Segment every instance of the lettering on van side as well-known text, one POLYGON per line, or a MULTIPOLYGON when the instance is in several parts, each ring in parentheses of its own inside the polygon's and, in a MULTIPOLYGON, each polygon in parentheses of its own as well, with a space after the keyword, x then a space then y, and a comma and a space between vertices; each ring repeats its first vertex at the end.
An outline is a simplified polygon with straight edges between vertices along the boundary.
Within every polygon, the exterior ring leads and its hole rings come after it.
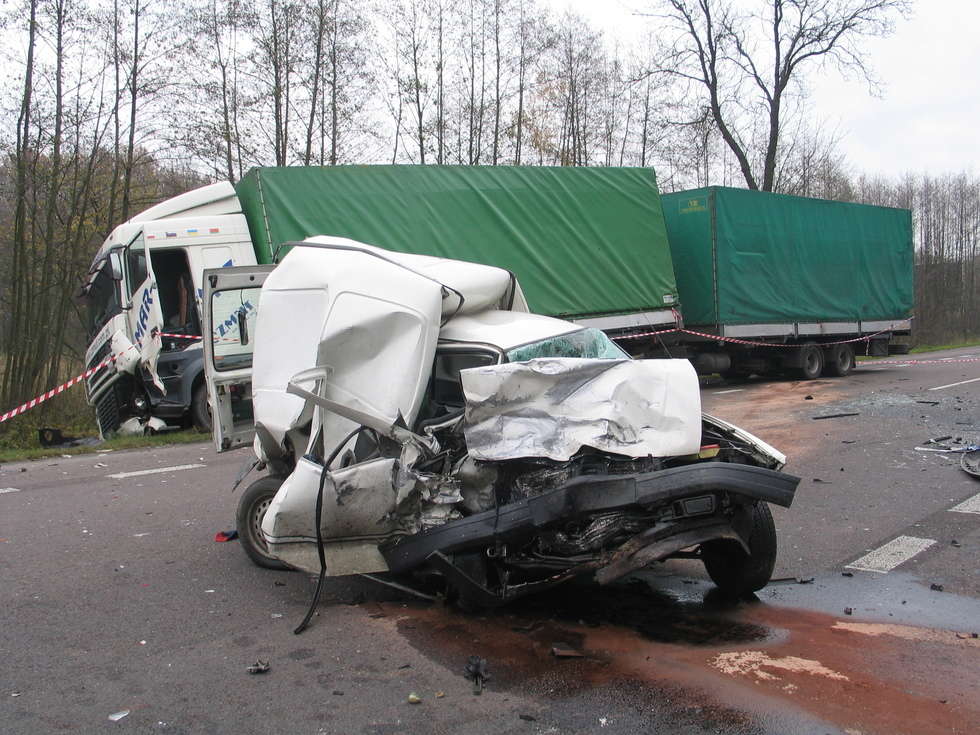
MULTIPOLYGON (((237 328, 238 324, 237 311, 234 312, 222 322, 216 325, 215 330, 218 337, 223 337, 230 332, 233 328, 237 328)), ((250 301, 244 301, 242 306, 247 314, 255 309, 254 305, 252 305, 250 301)))

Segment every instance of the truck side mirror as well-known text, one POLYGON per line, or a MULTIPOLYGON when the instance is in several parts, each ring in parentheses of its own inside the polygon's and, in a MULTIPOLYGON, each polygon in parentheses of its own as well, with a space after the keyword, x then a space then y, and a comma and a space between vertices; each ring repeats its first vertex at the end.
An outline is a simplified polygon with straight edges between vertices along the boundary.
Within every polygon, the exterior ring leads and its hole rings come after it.
POLYGON ((238 309, 236 313, 239 332, 240 342, 241 345, 247 345, 249 341, 247 326, 247 309, 243 306, 238 309))
POLYGON ((118 253, 114 252, 110 252, 108 257, 111 271, 112 279, 116 281, 122 281, 124 277, 121 259, 118 253))

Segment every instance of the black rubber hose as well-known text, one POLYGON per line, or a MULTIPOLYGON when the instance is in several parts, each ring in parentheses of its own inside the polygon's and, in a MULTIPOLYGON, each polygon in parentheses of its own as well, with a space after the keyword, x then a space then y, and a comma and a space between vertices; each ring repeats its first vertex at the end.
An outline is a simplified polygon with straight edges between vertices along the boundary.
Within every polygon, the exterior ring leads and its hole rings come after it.
POLYGON ((315 507, 315 526, 318 556, 320 566, 319 577, 310 606, 304 618, 300 624, 293 632, 297 635, 301 633, 308 627, 318 605, 326 575, 326 568, 325 553, 322 541, 322 534, 321 527, 323 490, 327 473, 330 465, 346 444, 365 428, 359 427, 347 435, 336 447, 324 463, 321 472, 315 507))

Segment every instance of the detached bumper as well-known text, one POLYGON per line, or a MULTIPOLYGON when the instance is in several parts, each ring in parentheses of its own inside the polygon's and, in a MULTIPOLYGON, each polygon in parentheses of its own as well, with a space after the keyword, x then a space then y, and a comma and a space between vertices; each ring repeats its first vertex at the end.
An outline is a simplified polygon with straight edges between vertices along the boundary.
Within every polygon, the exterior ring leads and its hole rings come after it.
POLYGON ((591 475, 577 477, 564 486, 541 495, 467 517, 412 536, 402 537, 398 543, 381 551, 391 572, 404 572, 419 567, 435 552, 452 553, 480 547, 499 541, 512 542, 530 538, 536 532, 554 523, 589 514, 631 508, 658 507, 684 498, 720 492, 728 493, 736 503, 741 496, 747 502, 763 501, 786 507, 790 506, 800 479, 781 472, 751 466, 718 462, 697 464, 634 475, 591 475))

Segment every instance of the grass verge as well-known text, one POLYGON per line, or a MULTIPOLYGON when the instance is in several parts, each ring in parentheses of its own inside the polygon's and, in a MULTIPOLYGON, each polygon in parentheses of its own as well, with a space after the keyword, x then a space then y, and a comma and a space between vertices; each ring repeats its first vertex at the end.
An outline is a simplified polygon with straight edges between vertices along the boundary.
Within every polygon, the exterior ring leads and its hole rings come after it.
POLYGON ((40 459, 65 455, 89 454, 107 450, 118 450, 154 447, 208 441, 211 435, 191 430, 165 432, 148 436, 125 436, 115 437, 104 442, 97 444, 58 448, 0 448, 0 463, 40 459))
POLYGON ((959 348, 980 346, 980 339, 975 339, 966 341, 949 344, 935 345, 918 345, 910 349, 910 353, 919 353, 955 349, 959 348))

